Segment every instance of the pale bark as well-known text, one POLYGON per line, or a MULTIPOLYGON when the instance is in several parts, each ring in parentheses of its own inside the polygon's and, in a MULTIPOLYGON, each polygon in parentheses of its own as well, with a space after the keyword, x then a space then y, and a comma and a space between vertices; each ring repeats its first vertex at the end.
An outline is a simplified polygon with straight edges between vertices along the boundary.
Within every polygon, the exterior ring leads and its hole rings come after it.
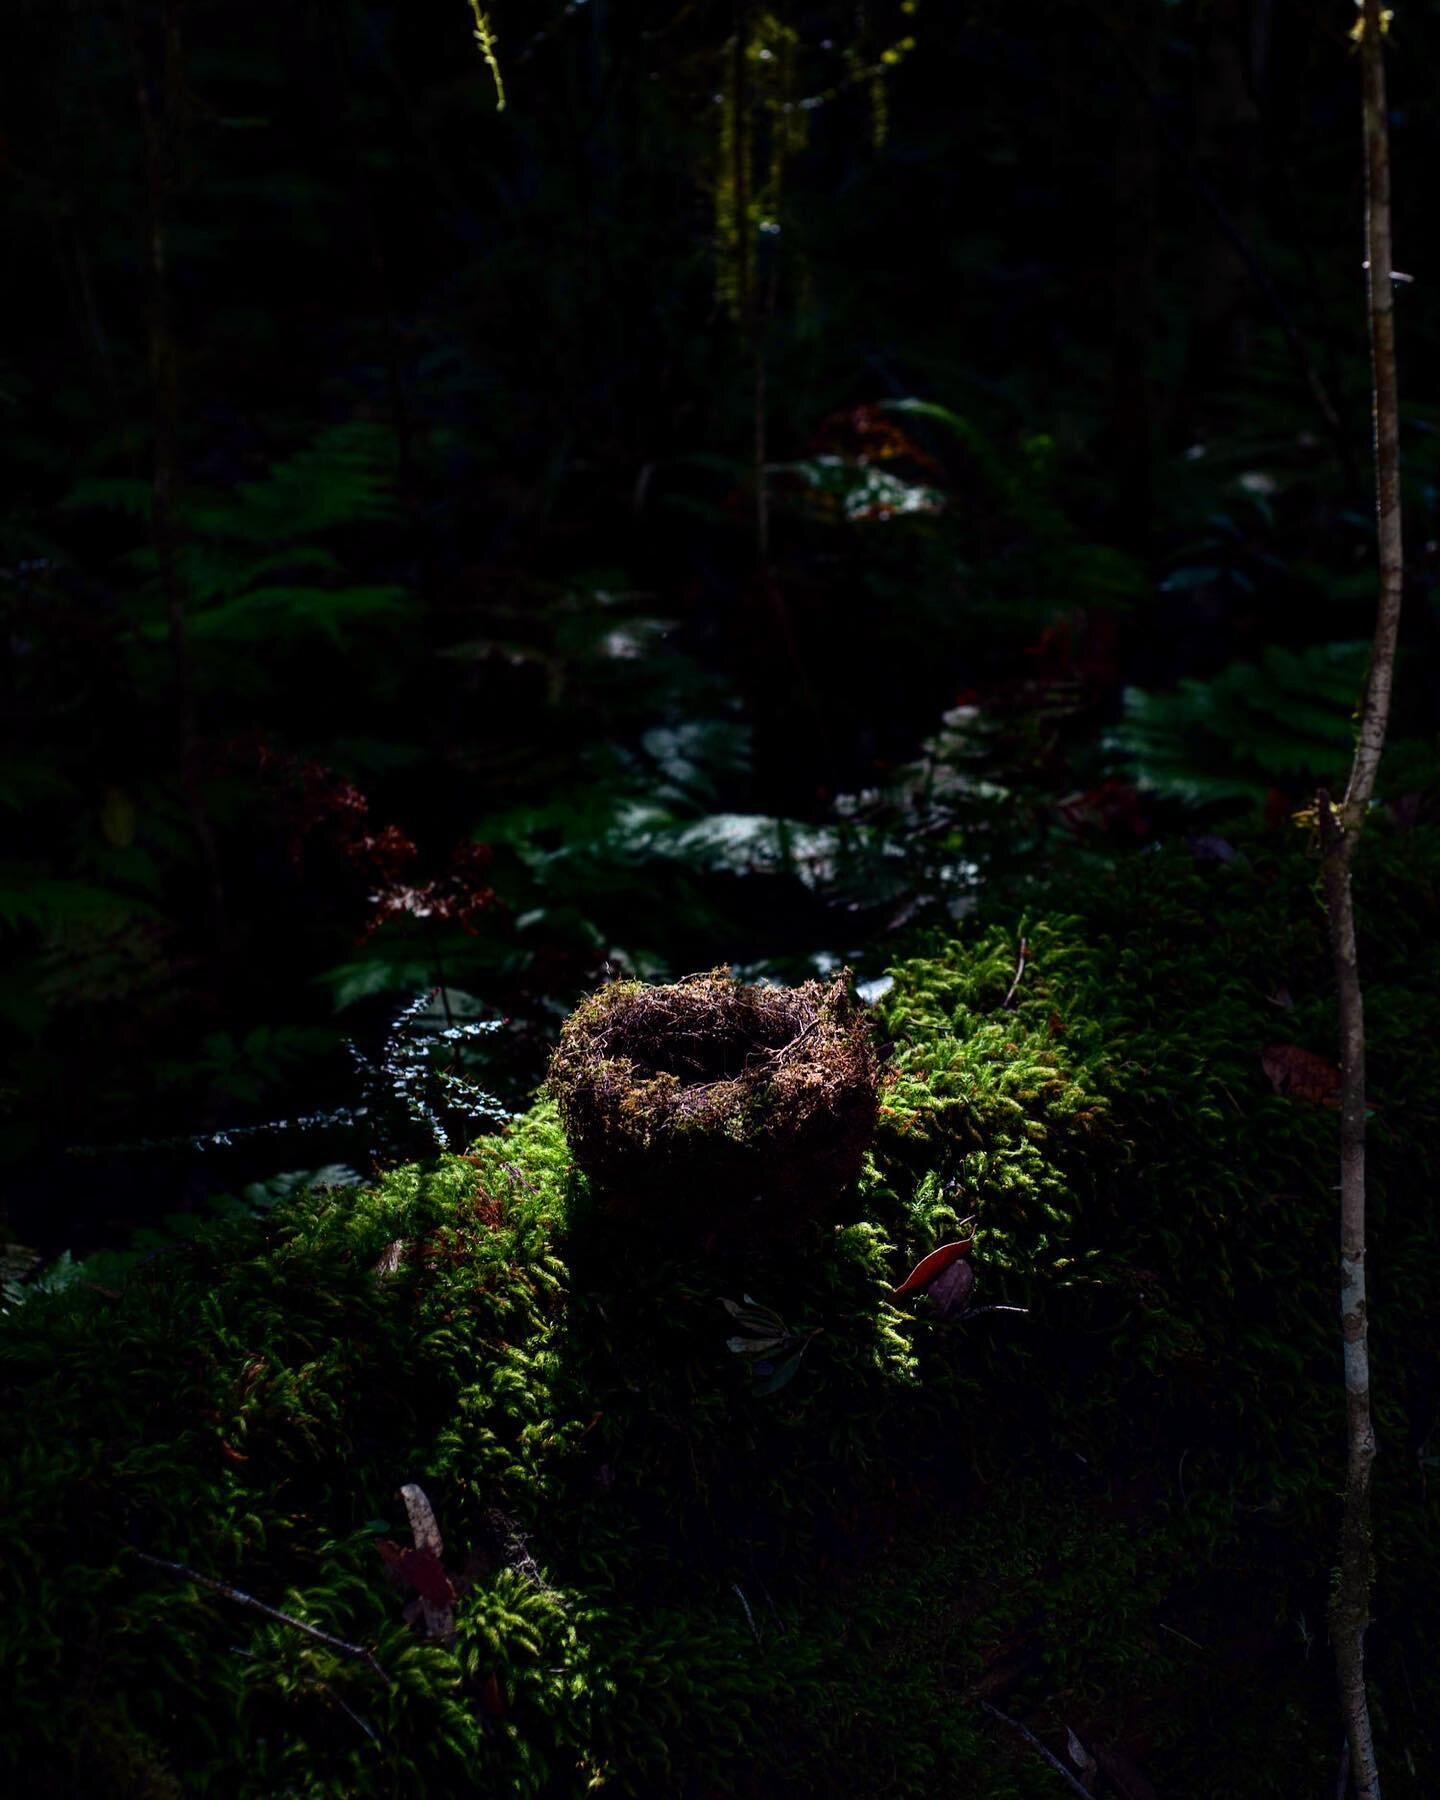
POLYGON ((1364 1641, 1370 1617, 1373 1559, 1370 1485, 1376 1446, 1370 1397, 1366 1287, 1365 1038, 1362 991, 1357 953, 1351 867, 1375 784, 1388 724, 1403 580, 1398 405, 1391 251, 1390 186, 1381 0, 1365 0, 1361 44, 1366 162, 1366 218, 1379 559, 1379 597, 1372 659, 1349 784, 1339 809, 1323 791, 1318 804, 1326 901, 1338 999, 1341 1063, 1340 1177, 1341 1211, 1340 1303, 1346 1400, 1347 1460, 1339 1574, 1330 1616, 1353 1787, 1360 1800, 1379 1800, 1380 1786, 1365 1680, 1364 1641))

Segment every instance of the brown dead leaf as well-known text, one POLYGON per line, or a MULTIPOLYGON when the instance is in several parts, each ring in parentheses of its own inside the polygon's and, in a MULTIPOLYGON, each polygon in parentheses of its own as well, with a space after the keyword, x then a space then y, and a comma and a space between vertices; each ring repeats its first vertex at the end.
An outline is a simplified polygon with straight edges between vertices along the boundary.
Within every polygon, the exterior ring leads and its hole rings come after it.
POLYGON ((374 1274, 384 1276, 392 1276, 397 1273, 408 1255, 409 1246, 402 1240, 396 1240, 387 1246, 374 1266, 374 1274))
POLYGON ((973 1240, 967 1238, 943 1244, 923 1258, 900 1284, 892 1290, 891 1299, 897 1299, 907 1293, 928 1288, 957 1260, 966 1256, 973 1240))
POLYGON ((1295 1045, 1271 1045, 1263 1051, 1261 1057, 1262 1066, 1275 1091, 1303 1103, 1331 1106, 1339 1105, 1340 1070, 1322 1056, 1295 1045))

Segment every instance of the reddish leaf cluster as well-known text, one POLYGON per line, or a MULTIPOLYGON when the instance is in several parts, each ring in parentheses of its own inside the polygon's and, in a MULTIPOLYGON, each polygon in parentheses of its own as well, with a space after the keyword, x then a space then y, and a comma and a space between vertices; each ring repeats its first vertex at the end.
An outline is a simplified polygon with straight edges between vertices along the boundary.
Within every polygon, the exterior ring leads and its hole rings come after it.
POLYGON ((272 796, 276 820, 285 832, 291 861, 298 869, 307 849, 319 843, 340 854, 368 887, 371 912, 364 935, 368 940, 389 919, 404 916, 445 924, 454 923, 471 932, 473 919, 496 902, 487 878, 492 855, 489 846, 463 842, 452 851, 446 871, 423 882, 415 879, 420 849, 396 824, 369 831, 370 805, 364 793, 324 764, 275 749, 261 741, 231 744, 231 761, 257 768, 267 792, 272 796))
POLYGON ((369 802, 357 788, 326 765, 268 745, 262 740, 236 740, 227 746, 227 760, 236 767, 256 769, 272 802, 275 819, 285 832, 290 860, 298 868, 303 861, 306 844, 318 838, 347 847, 362 829, 369 813, 369 802))
MULTIPOLYGON (((453 850, 447 872, 419 885, 405 880, 398 874, 381 883, 371 896, 372 914, 365 933, 369 938, 390 918, 406 916, 442 924, 453 923, 473 934, 473 921, 477 915, 495 904, 496 896, 484 878, 488 873, 492 852, 486 844, 462 843, 453 850)), ((412 858, 418 853, 409 845, 412 858)))
POLYGON ((838 454, 862 466, 886 462, 903 461, 931 482, 944 483, 945 472, 937 460, 925 450, 879 405, 862 404, 835 412, 825 419, 814 436, 813 450, 821 454, 838 454))

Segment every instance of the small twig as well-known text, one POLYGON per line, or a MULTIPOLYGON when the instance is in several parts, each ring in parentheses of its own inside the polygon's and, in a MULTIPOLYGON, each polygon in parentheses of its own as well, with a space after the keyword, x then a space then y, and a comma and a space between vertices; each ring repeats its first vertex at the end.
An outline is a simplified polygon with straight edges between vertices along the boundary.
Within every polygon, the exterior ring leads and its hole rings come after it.
POLYGON ((368 1721, 341 1696, 325 1684, 320 1684, 327 1695, 362 1731, 372 1742, 379 1743, 378 1734, 368 1721))
POLYGON ((1203 1652, 1205 1647, 1187 1634, 1174 1627, 1169 1625, 1162 1621, 1158 1621, 1159 1628, 1178 1638, 1197 1650, 1203 1652))
POLYGON ((787 1629, 783 1619, 779 1613, 774 1600, 764 1582, 760 1581, 761 1590, 774 1620, 777 1631, 781 1635, 785 1635, 787 1629))
POLYGON ((1057 1773, 1072 1791, 1081 1796, 1083 1800, 1094 1800, 1089 1792, 1053 1753, 1023 1724, 1005 1714, 988 1701, 981 1701, 982 1710, 1017 1732, 1057 1773))
POLYGON ((1019 941, 1019 954, 1013 979, 1002 1003, 1001 1010, 1007 1010, 1011 1007, 1025 971, 1028 958, 1028 940, 1022 936, 1019 941))
POLYGON ((749 1603, 743 1591, 738 1583, 732 1583, 732 1589, 739 1599, 757 1645, 761 1643, 761 1635, 755 1620, 749 1603))
POLYGON ((1030 1309, 1026 1307, 995 1303, 970 1309, 954 1320, 955 1324, 962 1324, 987 1314, 998 1313, 1029 1314, 1030 1309))
POLYGON ((393 1684, 393 1679, 368 1649, 330 1634, 229 1584, 202 1574, 190 1567, 137 1550, 134 1554, 143 1562, 215 1592, 236 1603, 254 1609, 270 1619, 288 1626, 336 1650, 366 1663, 388 1684, 393 1684))

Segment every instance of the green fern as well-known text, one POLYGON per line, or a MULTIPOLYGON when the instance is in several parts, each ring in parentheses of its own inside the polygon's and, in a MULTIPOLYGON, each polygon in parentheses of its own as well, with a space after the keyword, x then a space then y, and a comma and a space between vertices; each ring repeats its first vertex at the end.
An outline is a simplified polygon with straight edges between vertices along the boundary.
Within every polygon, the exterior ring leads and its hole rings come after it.
MULTIPOLYGON (((405 620, 414 602, 402 586, 346 583, 342 561, 323 539, 339 532, 392 524, 396 516, 391 438, 380 426, 356 420, 325 430, 310 444, 272 466, 262 478, 227 489, 186 488, 180 501, 178 567, 189 611, 188 634, 196 645, 214 644, 216 650, 263 642, 269 650, 318 638, 338 647, 351 635, 405 620)), ((108 477, 82 480, 67 495, 67 509, 108 511, 137 522, 149 517, 150 488, 144 481, 108 477)), ((138 631, 142 641, 159 642, 169 633, 152 547, 132 549, 121 561, 145 584, 138 631)))
POLYGON ((1277 646, 1266 649, 1259 663, 1236 663, 1209 681, 1190 679, 1166 693, 1127 689, 1125 722, 1107 737, 1107 747, 1125 760, 1140 786, 1192 805, 1261 802, 1272 787, 1298 791, 1318 781, 1337 779, 1348 762, 1353 742, 1353 715, 1363 684, 1369 645, 1343 642, 1293 651, 1277 646))

